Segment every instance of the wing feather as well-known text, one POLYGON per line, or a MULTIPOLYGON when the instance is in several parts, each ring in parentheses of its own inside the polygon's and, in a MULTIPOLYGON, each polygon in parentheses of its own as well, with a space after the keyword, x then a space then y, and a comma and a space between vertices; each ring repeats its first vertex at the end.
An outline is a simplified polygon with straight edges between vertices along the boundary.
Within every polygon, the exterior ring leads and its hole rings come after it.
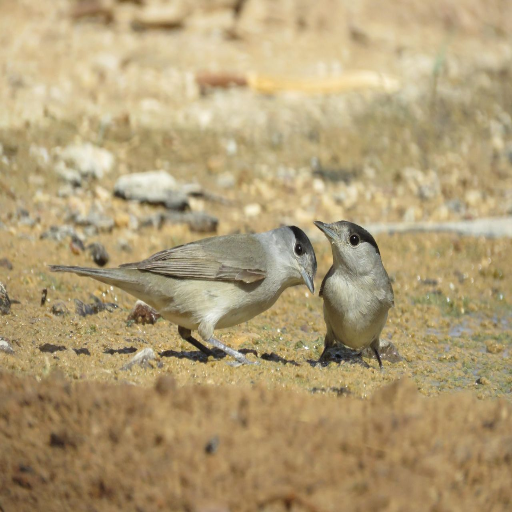
POLYGON ((252 283, 263 279, 267 276, 265 251, 259 240, 254 235, 230 235, 219 237, 213 237, 159 252, 147 259, 140 262, 125 264, 121 267, 133 268, 171 277, 193 279, 252 283))

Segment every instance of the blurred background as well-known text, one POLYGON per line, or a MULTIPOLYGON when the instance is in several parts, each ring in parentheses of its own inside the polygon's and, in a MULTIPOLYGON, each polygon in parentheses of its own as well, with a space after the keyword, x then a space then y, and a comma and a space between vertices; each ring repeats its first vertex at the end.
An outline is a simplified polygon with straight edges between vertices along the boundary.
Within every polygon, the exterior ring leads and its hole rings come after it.
POLYGON ((314 2, 282 0, 40 0, 3 1, 0 5, 1 70, 0 91, 0 180, 2 199, 0 221, 23 220, 16 229, 47 230, 50 225, 62 223, 85 228, 85 236, 113 229, 124 242, 142 226, 172 222, 178 229, 217 233, 269 229, 280 223, 294 223, 312 231, 314 218, 330 221, 346 218, 362 224, 387 221, 443 221, 512 214, 512 3, 506 0, 369 1, 319 0, 314 2), (140 189, 140 182, 117 182, 125 174, 160 171, 141 179, 150 190, 140 189), (166 208, 147 207, 146 203, 163 204, 166 208))

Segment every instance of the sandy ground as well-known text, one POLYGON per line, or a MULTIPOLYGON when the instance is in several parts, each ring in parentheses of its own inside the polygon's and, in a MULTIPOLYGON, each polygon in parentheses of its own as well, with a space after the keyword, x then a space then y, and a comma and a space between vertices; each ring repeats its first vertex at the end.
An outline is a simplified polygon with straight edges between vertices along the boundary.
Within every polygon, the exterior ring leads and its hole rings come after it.
POLYGON ((44 235, 54 226, 71 228, 85 243, 102 242, 110 257, 108 267, 142 259, 157 251, 213 234, 194 232, 185 224, 145 222, 165 209, 112 197, 116 179, 134 172, 165 170, 182 183, 193 183, 203 192, 188 199, 192 214, 203 212, 218 218, 217 234, 267 230, 282 224, 299 224, 310 236, 318 256, 317 290, 332 261, 329 246, 311 222, 346 219, 359 223, 440 221, 509 216, 512 212, 512 137, 511 12, 507 2, 380 3, 378 8, 369 3, 319 2, 315 9, 250 0, 236 17, 233 1, 178 12, 180 29, 134 30, 132 24, 160 5, 106 2, 94 16, 72 20, 73 2, 4 2, 0 8, 1 53, 0 114, 0 278, 12 302, 9 313, 0 317, 0 337, 13 351, 0 351, 0 511, 46 510, 182 510, 187 511, 294 510, 358 510, 509 510, 512 500, 509 483, 512 463, 511 425, 512 267, 510 239, 471 238, 447 234, 379 234, 377 240, 395 292, 395 304, 382 335, 403 357, 379 370, 374 358, 344 357, 327 365, 317 365, 325 334, 321 299, 303 286, 287 290, 273 308, 244 325, 218 332, 221 339, 261 364, 235 368, 225 358, 209 361, 179 338, 176 327, 162 320, 144 325, 127 320, 135 300, 125 293, 74 275, 50 274, 47 264, 95 265, 68 235, 57 241, 44 235), (298 90, 308 81, 324 84, 359 69, 394 76, 400 85, 394 92, 367 89, 328 95, 306 95, 294 90, 267 96, 247 87, 201 91, 194 78, 198 72, 269 76, 298 90), (82 177, 79 186, 62 177, 62 150, 85 142, 107 151, 114 163, 100 178, 82 177), (89 304, 95 300, 119 306, 83 318, 77 312, 76 300, 89 304), (136 352, 151 347, 157 356, 145 367, 123 368, 136 352))

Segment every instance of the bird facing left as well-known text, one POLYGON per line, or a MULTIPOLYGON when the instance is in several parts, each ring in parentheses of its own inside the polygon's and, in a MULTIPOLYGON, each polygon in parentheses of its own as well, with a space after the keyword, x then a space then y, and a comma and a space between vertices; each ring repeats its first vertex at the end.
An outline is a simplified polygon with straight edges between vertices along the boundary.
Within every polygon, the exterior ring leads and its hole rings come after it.
POLYGON ((240 363, 252 363, 243 354, 227 346, 214 337, 214 330, 231 327, 250 320, 271 307, 287 287, 305 284, 313 294, 317 265, 315 253, 309 238, 302 230, 294 226, 285 226, 267 232, 254 234, 237 234, 207 238, 159 252, 140 262, 124 264, 117 268, 101 269, 72 266, 50 265, 50 270, 56 272, 69 272, 89 277, 121 289, 150 305, 160 313, 162 317, 177 325, 180 336, 207 355, 214 355, 211 350, 192 336, 192 331, 197 330, 203 341, 210 344, 236 359, 240 363))

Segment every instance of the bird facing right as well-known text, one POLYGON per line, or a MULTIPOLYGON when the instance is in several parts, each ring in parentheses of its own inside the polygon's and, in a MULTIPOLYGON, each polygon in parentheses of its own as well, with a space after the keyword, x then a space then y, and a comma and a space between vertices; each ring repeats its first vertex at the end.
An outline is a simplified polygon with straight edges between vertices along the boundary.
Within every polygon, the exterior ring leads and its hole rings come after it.
POLYGON ((329 348, 340 343, 353 349, 360 350, 370 346, 376 355, 380 368, 383 368, 379 352, 380 342, 380 334, 386 322, 389 310, 394 304, 394 296, 390 280, 382 262, 380 252, 376 242, 372 235, 359 225, 346 221, 341 221, 329 224, 315 220, 315 225, 323 232, 331 244, 333 257, 333 264, 322 282, 320 293, 324 300, 324 317, 327 329, 324 350, 320 359, 324 359, 329 348))

